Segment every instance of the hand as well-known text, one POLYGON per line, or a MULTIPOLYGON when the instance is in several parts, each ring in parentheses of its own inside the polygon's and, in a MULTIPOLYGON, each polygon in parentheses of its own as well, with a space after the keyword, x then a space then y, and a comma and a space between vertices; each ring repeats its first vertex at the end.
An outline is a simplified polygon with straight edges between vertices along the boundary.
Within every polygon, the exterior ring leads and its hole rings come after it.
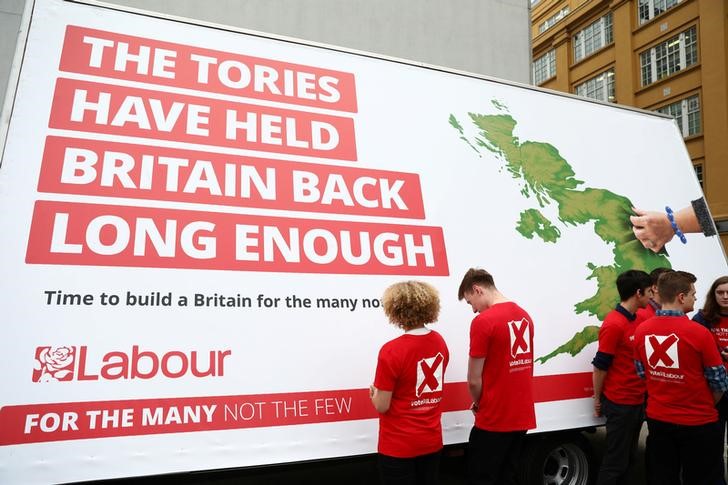
POLYGON ((377 389, 373 386, 375 385, 370 385, 369 390, 370 399, 373 399, 376 394, 377 389))
POLYGON ((672 239, 675 233, 670 222, 665 213, 654 211, 645 211, 640 209, 632 208, 636 216, 630 216, 630 220, 633 226, 632 229, 636 237, 644 247, 656 253, 660 251, 664 246, 668 242, 672 239))
POLYGON ((600 417, 602 416, 601 409, 601 400, 599 397, 595 396, 593 397, 594 405, 594 416, 596 417, 600 417))
POLYGON ((724 349, 720 351, 720 353, 724 361, 724 362, 728 362, 728 350, 724 349))
POLYGON ((477 403, 475 402, 473 402, 470 407, 471 412, 475 415, 477 414, 479 407, 477 403))

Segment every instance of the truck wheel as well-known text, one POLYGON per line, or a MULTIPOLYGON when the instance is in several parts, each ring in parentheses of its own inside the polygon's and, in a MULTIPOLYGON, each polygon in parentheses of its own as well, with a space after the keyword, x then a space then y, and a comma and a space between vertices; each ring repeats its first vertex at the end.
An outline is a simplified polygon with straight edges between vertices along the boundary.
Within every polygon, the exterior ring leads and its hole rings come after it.
POLYGON ((569 433, 547 436, 533 435, 526 444, 522 457, 523 463, 521 481, 522 485, 588 485, 596 475, 592 450, 586 439, 579 433, 569 433))

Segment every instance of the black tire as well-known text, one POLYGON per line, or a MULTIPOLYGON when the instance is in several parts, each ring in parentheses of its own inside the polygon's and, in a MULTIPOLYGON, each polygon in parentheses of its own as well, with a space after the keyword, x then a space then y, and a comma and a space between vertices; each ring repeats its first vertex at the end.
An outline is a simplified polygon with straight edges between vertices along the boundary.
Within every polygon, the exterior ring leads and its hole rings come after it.
POLYGON ((588 485, 594 482, 597 473, 591 447, 587 440, 578 432, 568 433, 537 435, 529 436, 522 455, 522 464, 520 481, 522 485, 588 485))

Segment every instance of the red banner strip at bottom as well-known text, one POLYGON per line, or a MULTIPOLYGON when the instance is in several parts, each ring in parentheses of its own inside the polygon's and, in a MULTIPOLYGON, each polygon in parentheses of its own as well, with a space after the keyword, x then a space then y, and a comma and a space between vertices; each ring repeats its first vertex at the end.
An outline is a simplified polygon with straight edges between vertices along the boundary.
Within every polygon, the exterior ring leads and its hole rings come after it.
MULTIPOLYGON (((235 429, 346 421, 376 418, 377 414, 370 403, 367 389, 340 390, 235 396, 195 397, 19 405, 0 407, 0 445, 4 445, 153 434, 235 429)), ((591 372, 534 377, 534 395, 536 402, 542 402, 590 397, 592 393, 591 372)), ((467 409, 471 403, 466 382, 445 384, 443 411, 455 411, 467 409)))

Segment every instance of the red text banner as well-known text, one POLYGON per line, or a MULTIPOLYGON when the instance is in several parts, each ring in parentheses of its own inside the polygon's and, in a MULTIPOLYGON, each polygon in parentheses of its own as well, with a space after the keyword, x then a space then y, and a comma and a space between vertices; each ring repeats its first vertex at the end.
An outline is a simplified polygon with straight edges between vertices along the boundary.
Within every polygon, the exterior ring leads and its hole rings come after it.
POLYGON ((419 275, 446 276, 449 272, 442 229, 437 227, 271 217, 140 207, 44 201, 36 201, 34 210, 25 262, 33 264, 52 264, 202 269, 307 273, 419 275))
POLYGON ((419 176, 415 174, 358 168, 280 161, 160 147, 50 136, 46 140, 38 188, 42 192, 160 200, 299 211, 351 214, 423 219, 424 213, 419 176))
POLYGON ((164 92, 59 78, 56 85, 49 124, 51 128, 173 141, 269 152, 318 157, 352 161, 357 160, 353 119, 349 118, 285 109, 253 105, 164 92))
POLYGON ((349 73, 214 50, 68 25, 66 32, 60 64, 60 71, 72 72, 205 91, 349 112, 357 112, 354 74, 349 73))
POLYGON ((0 425, 4 431, 0 435, 0 445, 92 438, 265 427, 344 421, 373 418, 377 415, 368 398, 368 389, 252 395, 108 401, 9 406, 0 409, 0 425))
MULTIPOLYGON (((0 445, 140 435, 267 427, 372 419, 378 416, 371 404, 367 389, 340 390, 230 396, 196 397, 43 404, 3 406, 0 410, 0 445)), ((590 386, 591 372, 534 377, 534 396, 536 402, 544 402, 591 397, 593 390, 590 386)), ((471 402, 465 381, 444 385, 442 408, 444 412, 466 410, 471 402)))

